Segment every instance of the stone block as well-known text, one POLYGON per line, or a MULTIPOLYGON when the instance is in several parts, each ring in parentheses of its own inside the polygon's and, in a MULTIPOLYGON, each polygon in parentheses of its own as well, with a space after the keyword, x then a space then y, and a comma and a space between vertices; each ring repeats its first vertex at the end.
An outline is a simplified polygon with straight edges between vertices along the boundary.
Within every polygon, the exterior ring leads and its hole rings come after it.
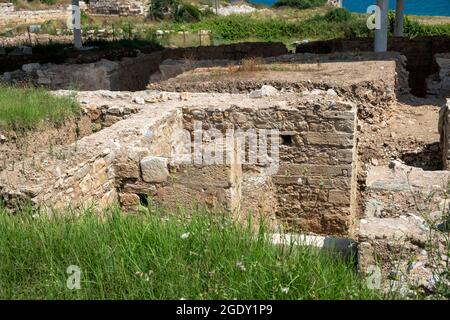
POLYGON ((146 182, 157 183, 165 182, 169 176, 168 163, 168 158, 150 156, 143 158, 140 162, 140 166, 142 175, 142 179, 146 182))
POLYGON ((309 132, 305 134, 306 142, 307 144, 320 145, 326 145, 342 147, 351 147, 354 143, 353 134, 344 133, 324 132, 309 132))
POLYGON ((140 203, 140 199, 138 195, 130 193, 120 193, 119 196, 119 200, 121 205, 125 207, 131 207, 138 206, 140 203))
POLYGON ((350 205, 350 192, 348 191, 334 190, 330 190, 329 193, 328 202, 335 204, 346 205, 350 205))

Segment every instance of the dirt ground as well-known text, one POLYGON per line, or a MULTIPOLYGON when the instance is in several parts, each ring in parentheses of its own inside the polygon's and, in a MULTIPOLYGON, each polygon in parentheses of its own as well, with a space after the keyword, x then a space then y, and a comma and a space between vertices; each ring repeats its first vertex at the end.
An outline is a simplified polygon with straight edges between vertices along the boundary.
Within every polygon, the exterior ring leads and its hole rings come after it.
POLYGON ((41 152, 52 152, 52 148, 70 144, 83 137, 92 133, 92 126, 89 116, 81 116, 68 119, 61 125, 43 125, 36 129, 25 133, 10 131, 0 130, 0 171, 4 169, 11 168, 15 163, 32 156, 41 152))
POLYGON ((423 99, 419 105, 413 105, 402 102, 398 102, 390 107, 389 112, 390 116, 388 120, 377 123, 360 122, 359 131, 360 142, 359 140, 361 160, 366 164, 377 165, 388 165, 389 161, 395 159, 400 160, 408 165, 421 168, 425 170, 436 170, 440 169, 438 123, 439 107, 436 105, 437 101, 423 99))
POLYGON ((336 62, 324 62, 301 64, 275 63, 268 65, 250 65, 208 68, 200 68, 186 72, 161 84, 154 84, 155 86, 160 85, 169 85, 203 83, 206 85, 210 82, 247 81, 273 81, 300 82, 307 81, 318 82, 318 81, 343 85, 350 85, 367 81, 374 81, 382 79, 386 81, 392 80, 395 75, 395 61, 353 61, 351 62, 340 61, 336 62))

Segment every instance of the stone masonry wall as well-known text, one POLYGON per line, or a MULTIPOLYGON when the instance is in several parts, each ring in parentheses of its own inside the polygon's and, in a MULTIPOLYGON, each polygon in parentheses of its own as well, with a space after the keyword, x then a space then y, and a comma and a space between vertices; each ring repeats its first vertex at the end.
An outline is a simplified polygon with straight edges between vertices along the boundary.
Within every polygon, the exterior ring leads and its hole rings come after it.
MULTIPOLYGON (((185 128, 192 128, 192 121, 201 121, 206 128, 216 128, 223 131, 228 128, 280 130, 280 161, 278 170, 269 181, 263 181, 263 185, 273 187, 266 189, 265 195, 273 194, 275 203, 265 203, 265 208, 275 207, 277 220, 285 227, 298 231, 311 232, 321 234, 336 234, 345 235, 351 232, 355 212, 356 172, 356 142, 355 138, 356 124, 356 109, 354 105, 340 102, 336 102, 331 106, 308 101, 298 105, 268 107, 257 110, 236 107, 225 110, 203 110, 193 109, 184 111, 185 128)), ((258 171, 261 179, 267 178, 267 168, 260 165, 253 166, 243 165, 242 170, 245 182, 245 173, 258 171)), ((242 199, 248 198, 246 194, 242 193, 242 199)), ((248 209, 243 204, 241 211, 248 209)))
POLYGON ((4 4, 0 4, 0 26, 11 25, 31 24, 42 23, 49 20, 66 20, 70 12, 66 8, 46 10, 14 10, 14 6, 12 9, 9 3, 4 4))
POLYGON ((71 89, 76 88, 80 90, 110 90, 133 91, 142 90, 146 88, 152 74, 159 72, 159 64, 166 59, 189 59, 198 60, 207 58, 220 59, 241 59, 247 57, 265 57, 281 55, 288 51, 282 43, 240 43, 231 45, 209 46, 190 48, 168 49, 147 54, 140 54, 136 57, 126 57, 117 62, 105 59, 90 63, 40 64, 31 58, 27 60, 27 65, 20 70, 6 72, 0 76, 0 81, 13 82, 30 81, 37 85, 43 85, 52 89, 71 89))
POLYGON ((444 54, 438 54, 434 57, 439 67, 439 71, 435 74, 431 76, 427 79, 427 94, 435 96, 448 96, 450 92, 450 53, 444 54))
POLYGON ((148 5, 145 1, 122 0, 91 0, 88 5, 88 9, 89 13, 96 15, 107 15, 130 16, 143 16, 147 14, 148 10, 148 5))
MULTIPOLYGON (((412 93, 419 96, 425 96, 427 91, 426 84, 426 79, 431 75, 438 71, 438 66, 434 58, 437 53, 441 53, 450 52, 450 37, 431 36, 425 37, 417 37, 413 39, 394 37, 389 38, 388 50, 398 52, 407 57, 407 70, 410 74, 409 83, 412 93)), ((358 39, 339 39, 298 44, 296 50, 297 53, 317 53, 348 52, 373 52, 373 38, 360 38, 358 39)))
POLYGON ((12 72, 7 72, 3 74, 3 81, 13 83, 30 82, 38 86, 44 86, 52 90, 61 89, 94 90, 108 89, 113 90, 119 90, 117 76, 118 62, 106 60, 102 60, 98 62, 85 64, 47 64, 41 65, 38 63, 34 63, 23 65, 22 69, 12 72))

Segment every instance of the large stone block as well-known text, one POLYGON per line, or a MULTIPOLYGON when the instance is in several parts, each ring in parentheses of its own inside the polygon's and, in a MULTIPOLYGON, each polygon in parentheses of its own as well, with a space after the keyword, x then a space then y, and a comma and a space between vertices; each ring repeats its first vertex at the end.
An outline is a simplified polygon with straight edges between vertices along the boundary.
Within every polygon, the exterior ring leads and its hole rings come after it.
POLYGON ((354 143, 353 134, 342 133, 324 132, 309 132, 305 134, 306 141, 308 144, 319 145, 327 145, 343 147, 351 147, 354 143))
POLYGON ((142 179, 146 182, 151 182, 158 183, 166 181, 169 175, 168 164, 168 158, 150 156, 142 159, 140 162, 141 171, 142 175, 142 179))

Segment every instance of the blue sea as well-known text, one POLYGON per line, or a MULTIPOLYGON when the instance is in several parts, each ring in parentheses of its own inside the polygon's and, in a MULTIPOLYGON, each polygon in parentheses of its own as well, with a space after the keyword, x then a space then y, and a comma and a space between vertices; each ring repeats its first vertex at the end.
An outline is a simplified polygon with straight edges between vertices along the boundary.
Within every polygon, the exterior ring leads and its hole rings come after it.
MULTIPOLYGON (((416 15, 431 16, 450 16, 450 0, 405 0, 405 10, 406 14, 416 15)), ((343 0, 343 6, 352 12, 366 12, 367 7, 376 3, 376 0, 343 0)), ((276 0, 250 0, 250 2, 264 4, 269 6, 273 4, 276 0)), ((395 0, 389 0, 389 4, 390 8, 395 9, 395 0)))

